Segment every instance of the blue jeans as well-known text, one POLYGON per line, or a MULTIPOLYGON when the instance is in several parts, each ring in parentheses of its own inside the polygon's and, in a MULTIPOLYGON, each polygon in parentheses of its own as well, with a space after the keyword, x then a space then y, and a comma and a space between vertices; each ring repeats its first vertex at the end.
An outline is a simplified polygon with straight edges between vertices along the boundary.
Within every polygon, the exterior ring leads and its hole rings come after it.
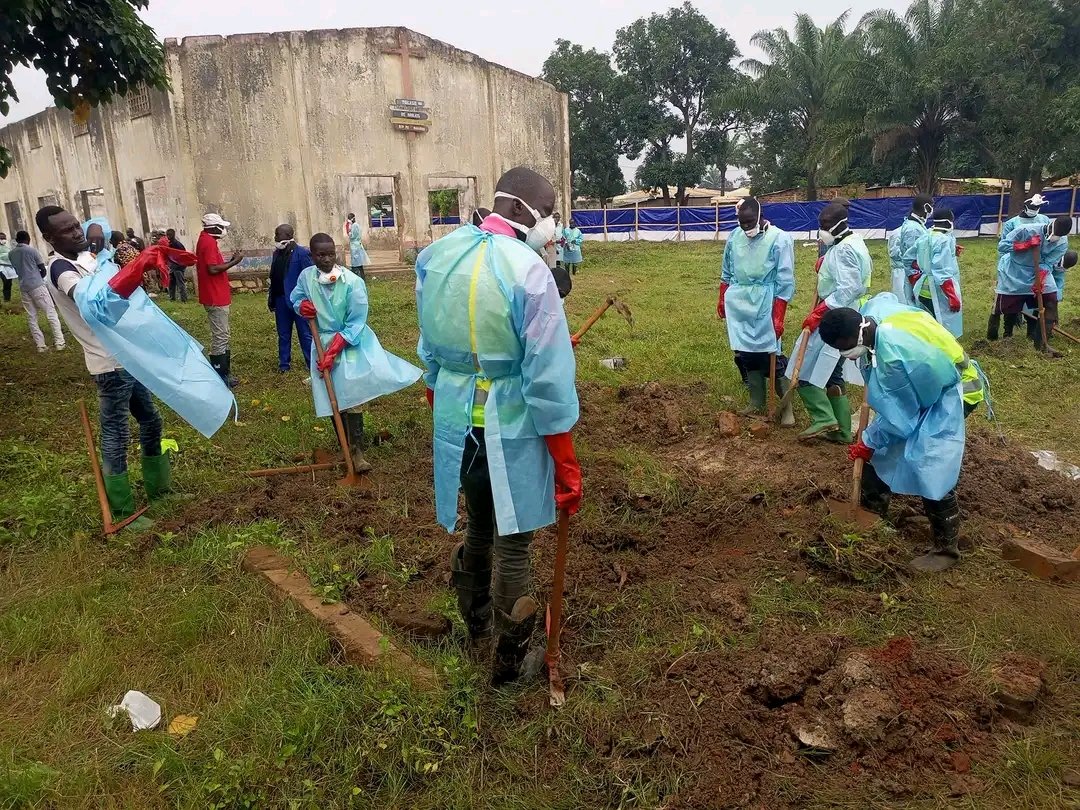
POLYGON ((143 456, 161 456, 162 419, 154 404, 149 390, 122 368, 105 374, 93 375, 98 389, 100 408, 100 438, 103 472, 108 476, 127 472, 127 449, 130 442, 129 414, 135 418, 139 425, 139 436, 143 456))
POLYGON ((274 302, 274 313, 278 338, 279 368, 287 371, 291 365, 291 346, 293 326, 295 325, 298 340, 305 359, 305 367, 310 369, 310 360, 312 341, 310 330, 306 320, 299 315, 293 310, 288 296, 283 295, 277 297, 274 302))

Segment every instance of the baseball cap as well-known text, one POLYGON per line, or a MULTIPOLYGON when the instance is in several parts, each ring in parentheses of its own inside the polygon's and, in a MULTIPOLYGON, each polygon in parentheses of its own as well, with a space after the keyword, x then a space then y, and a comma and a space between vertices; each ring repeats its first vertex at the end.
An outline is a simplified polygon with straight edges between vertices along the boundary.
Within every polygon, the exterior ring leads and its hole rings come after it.
POLYGON ((219 214, 213 213, 207 213, 202 218, 202 223, 204 227, 210 227, 217 226, 225 228, 230 227, 231 223, 223 219, 219 214))

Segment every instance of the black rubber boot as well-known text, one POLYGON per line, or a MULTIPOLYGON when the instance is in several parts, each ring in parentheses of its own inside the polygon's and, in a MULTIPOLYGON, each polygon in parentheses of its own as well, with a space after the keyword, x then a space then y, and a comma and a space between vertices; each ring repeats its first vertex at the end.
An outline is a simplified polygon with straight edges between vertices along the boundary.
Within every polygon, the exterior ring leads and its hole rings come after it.
POLYGON ((210 364, 216 373, 221 377, 224 383, 229 384, 226 377, 225 364, 225 354, 220 354, 218 355, 210 355, 208 357, 210 364))
POLYGON ((531 596, 524 596, 517 599, 509 617, 499 611, 498 617, 500 631, 497 639, 492 669, 492 686, 498 686, 517 680, 521 674, 522 663, 528 651, 529 641, 535 627, 538 605, 531 596))
POLYGON ((231 375, 231 350, 226 350, 224 357, 224 375, 223 379, 230 388, 234 388, 238 385, 239 381, 237 378, 231 375))
POLYGON ((1019 321, 1021 315, 1015 314, 1004 314, 1004 338, 1012 338, 1014 330, 1019 321))
POLYGON ((1001 314, 993 313, 989 316, 987 328, 987 339, 991 341, 999 340, 1000 334, 1001 314))
POLYGON ((363 412, 355 411, 347 411, 343 413, 345 430, 351 453, 354 469, 358 473, 368 472, 373 468, 364 456, 362 450, 366 445, 363 412))
POLYGON ((492 572, 489 561, 486 569, 469 572, 464 571, 464 542, 459 542, 454 548, 451 555, 451 584, 455 589, 458 601, 459 610, 467 628, 470 640, 475 647, 493 635, 493 609, 490 590, 492 572))
POLYGON ((933 544, 926 554, 913 559, 910 564, 913 569, 922 573, 939 573, 955 565, 959 558, 958 542, 960 519, 960 511, 955 492, 951 492, 939 501, 923 500, 931 527, 933 544))
POLYGON ((862 508, 874 513, 882 518, 887 519, 892 494, 890 489, 878 476, 871 463, 865 463, 863 471, 863 476, 861 482, 861 495, 860 499, 862 508))

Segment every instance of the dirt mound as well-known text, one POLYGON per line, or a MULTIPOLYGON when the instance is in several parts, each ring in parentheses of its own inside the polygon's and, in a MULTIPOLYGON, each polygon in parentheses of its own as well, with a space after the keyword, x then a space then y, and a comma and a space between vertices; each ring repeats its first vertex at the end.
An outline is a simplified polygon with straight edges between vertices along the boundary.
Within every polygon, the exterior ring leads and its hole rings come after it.
POLYGON ((684 386, 667 386, 655 381, 639 385, 625 385, 614 389, 597 386, 581 385, 582 417, 578 430, 594 434, 610 443, 605 446, 618 447, 628 443, 662 447, 677 443, 702 430, 710 418, 706 404, 709 387, 703 383, 684 386))
POLYGON ((860 648, 835 637, 804 636, 785 628, 753 650, 727 650, 688 656, 674 662, 648 690, 638 716, 662 717, 656 749, 692 776, 689 784, 666 802, 666 808, 737 807, 803 807, 831 791, 853 786, 884 791, 898 798, 925 795, 949 772, 989 757, 994 749, 989 735, 993 704, 964 667, 939 652, 917 647, 909 638, 896 638, 879 648, 860 648))

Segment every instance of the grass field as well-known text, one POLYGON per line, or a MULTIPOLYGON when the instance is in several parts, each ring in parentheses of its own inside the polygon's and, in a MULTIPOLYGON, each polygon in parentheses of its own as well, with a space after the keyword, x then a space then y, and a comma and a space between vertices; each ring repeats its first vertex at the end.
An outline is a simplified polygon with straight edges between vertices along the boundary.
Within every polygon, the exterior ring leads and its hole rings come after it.
MULTIPOLYGON (((712 416, 744 399, 715 307, 722 244, 586 244, 586 263, 565 306, 573 326, 612 292, 634 309, 635 330, 610 312, 577 349, 584 422, 577 440, 585 476, 585 505, 572 530, 566 643, 571 689, 568 707, 554 714, 539 683, 493 692, 463 652, 461 627, 440 641, 402 643, 440 673, 443 690, 419 692, 396 672, 363 672, 337 663, 330 641, 314 622, 239 569, 239 557, 252 544, 273 544, 307 571, 329 600, 344 600, 382 622, 381 608, 399 605, 454 615, 454 602, 443 582, 451 540, 434 522, 430 477, 430 417, 419 386, 372 404, 368 430, 393 437, 370 451, 376 489, 371 497, 337 489, 331 479, 252 481, 242 471, 291 463, 297 454, 335 446, 329 420, 316 420, 299 363, 288 376, 276 375, 276 339, 263 296, 237 296, 231 317, 239 419, 206 441, 167 411, 165 435, 179 443, 173 483, 193 500, 154 506, 157 533, 104 540, 75 402, 82 396, 96 415, 96 395, 79 352, 36 354, 17 303, 0 315, 2 487, 0 530, 0 807, 271 807, 456 808, 930 806, 1037 808, 1080 806, 1080 793, 1063 782, 1065 770, 1080 767, 1080 591, 1029 579, 1000 561, 995 547, 1005 531, 1032 531, 1064 545, 1080 533, 1080 499, 1074 485, 1034 469, 1023 449, 1050 449, 1079 464, 1080 353, 1057 341, 1067 357, 1050 362, 1021 338, 988 346, 981 340, 990 304, 995 242, 970 240, 962 262, 968 348, 991 377, 998 421, 970 420, 979 463, 961 494, 971 552, 942 579, 910 579, 901 570, 912 544, 905 533, 881 528, 865 538, 844 532, 817 513, 818 492, 841 493, 849 468, 840 448, 800 449, 782 432, 763 440, 716 438, 712 416), (779 656, 883 648, 910 637, 917 648, 907 687, 948 669, 943 693, 895 722, 907 734, 850 744, 830 757, 797 749, 786 729, 829 678, 824 662, 795 701, 756 703, 747 665, 766 671, 779 656), (1008 651, 1044 659, 1050 691, 1028 723, 1016 725, 990 714, 987 684, 994 661, 1008 651), (131 688, 162 702, 166 716, 197 715, 196 729, 180 739, 162 731, 133 733, 105 720, 104 709, 131 688), (932 745, 930 722, 910 723, 920 710, 961 731, 932 745), (952 750, 971 753, 972 771, 949 765, 952 750), (628 358, 626 370, 608 371, 598 361, 617 354, 628 358), (1011 496, 995 487, 1010 477, 1019 481, 1011 496)), ((413 360, 417 327, 410 280, 371 282, 371 324, 386 348, 413 360)), ((798 292, 788 316, 788 345, 810 303, 814 247, 797 246, 798 292)), ((203 344, 209 329, 201 306, 158 302, 203 344)), ((537 585, 549 586, 552 537, 537 536, 537 585)), ((875 290, 889 285, 883 242, 874 242, 875 290)), ((1067 299, 1061 315, 1066 329, 1080 314, 1067 299)))

